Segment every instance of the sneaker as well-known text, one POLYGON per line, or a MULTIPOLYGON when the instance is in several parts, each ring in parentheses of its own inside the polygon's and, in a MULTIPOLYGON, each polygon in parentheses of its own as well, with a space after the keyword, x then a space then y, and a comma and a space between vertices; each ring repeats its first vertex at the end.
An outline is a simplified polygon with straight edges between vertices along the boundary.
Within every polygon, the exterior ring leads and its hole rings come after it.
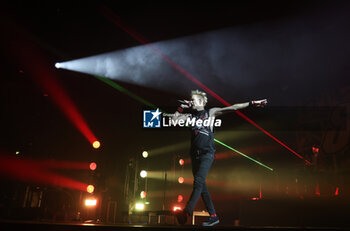
POLYGON ((202 226, 213 226, 219 223, 220 222, 218 217, 216 216, 214 217, 209 217, 207 221, 202 223, 202 226))
POLYGON ((177 220, 180 225, 184 225, 187 221, 187 214, 188 214, 186 210, 181 210, 183 211, 177 211, 176 214, 177 220))

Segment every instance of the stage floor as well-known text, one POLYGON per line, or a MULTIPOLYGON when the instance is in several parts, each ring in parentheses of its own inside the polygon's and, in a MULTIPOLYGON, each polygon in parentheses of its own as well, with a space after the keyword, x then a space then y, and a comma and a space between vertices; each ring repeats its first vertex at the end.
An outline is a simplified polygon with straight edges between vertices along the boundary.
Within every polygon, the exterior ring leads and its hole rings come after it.
POLYGON ((291 227, 258 226, 229 226, 217 225, 213 227, 203 227, 199 225, 186 225, 182 226, 178 225, 139 225, 117 224, 109 224, 81 223, 53 223, 47 222, 25 221, 11 221, 7 220, 5 221, 0 221, 1 226, 0 226, 2 230, 18 230, 59 231, 91 230, 110 231, 131 231, 140 230, 149 231, 153 230, 158 231, 168 230, 166 231, 187 230, 219 230, 224 230, 226 231, 231 230, 235 231, 242 230, 262 230, 269 231, 267 230, 275 231, 279 230, 288 231, 297 231, 308 230, 312 231, 317 230, 321 230, 325 231, 332 230, 350 230, 350 228, 328 227, 291 227))

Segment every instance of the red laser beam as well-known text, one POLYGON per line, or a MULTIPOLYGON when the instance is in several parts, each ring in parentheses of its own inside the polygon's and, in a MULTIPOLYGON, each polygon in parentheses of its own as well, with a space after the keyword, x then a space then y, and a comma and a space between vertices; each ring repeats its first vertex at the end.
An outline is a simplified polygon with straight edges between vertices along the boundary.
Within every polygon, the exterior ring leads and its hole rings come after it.
MULTIPOLYGON (((169 64, 175 69, 181 73, 187 78, 202 88, 206 92, 222 103, 226 106, 232 106, 230 104, 214 92, 207 87, 196 78, 177 64, 171 59, 165 55, 157 48, 149 44, 150 42, 148 41, 142 36, 134 30, 133 30, 119 19, 113 12, 106 7, 102 5, 101 10, 102 14, 109 20, 114 23, 119 27, 130 35, 143 45, 147 45, 150 49, 160 56, 169 64)), ((281 141, 268 132, 242 113, 236 109, 235 113, 247 121, 267 135, 281 145, 298 157, 306 162, 311 165, 311 163, 289 147, 281 141)))
POLYGON ((302 159, 308 163, 310 165, 312 164, 307 160, 303 158, 303 157, 293 150, 286 145, 275 137, 261 127, 249 118, 239 111, 237 110, 234 112, 240 116, 259 129, 271 138, 281 145, 294 154, 301 159, 302 159))
POLYGON ((16 35, 14 39, 10 42, 14 45, 9 46, 9 51, 10 55, 17 59, 24 68, 30 75, 44 92, 46 92, 58 106, 61 110, 78 130, 85 136, 88 141, 92 144, 97 140, 84 119, 73 102, 59 82, 54 74, 51 70, 53 65, 49 65, 41 53, 34 44, 33 42, 26 38, 25 34, 17 30, 18 31, 14 31, 16 35))

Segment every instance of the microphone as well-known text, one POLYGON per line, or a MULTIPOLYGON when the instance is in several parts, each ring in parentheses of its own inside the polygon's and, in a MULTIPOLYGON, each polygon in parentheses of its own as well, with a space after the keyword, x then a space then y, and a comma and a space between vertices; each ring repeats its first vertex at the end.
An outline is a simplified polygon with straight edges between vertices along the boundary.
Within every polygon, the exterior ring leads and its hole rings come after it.
POLYGON ((183 104, 187 104, 187 102, 183 100, 176 100, 179 102, 183 104))
POLYGON ((193 103, 193 101, 185 100, 178 100, 178 102, 182 103, 180 104, 192 105, 193 103))

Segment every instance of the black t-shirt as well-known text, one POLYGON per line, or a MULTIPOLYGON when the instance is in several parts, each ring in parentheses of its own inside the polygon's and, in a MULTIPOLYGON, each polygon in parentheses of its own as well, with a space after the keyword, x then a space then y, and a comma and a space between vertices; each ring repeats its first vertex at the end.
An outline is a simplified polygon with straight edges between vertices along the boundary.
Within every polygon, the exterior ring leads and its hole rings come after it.
MULTIPOLYGON (((211 131, 210 126, 197 126, 197 124, 194 124, 191 129, 191 154, 204 154, 208 152, 212 152, 213 153, 215 152, 214 139, 214 132, 211 131)), ((195 118, 197 122, 197 120, 201 120, 203 121, 209 119, 209 114, 207 110, 201 110, 203 111, 198 111, 193 113, 191 119, 195 118)))

